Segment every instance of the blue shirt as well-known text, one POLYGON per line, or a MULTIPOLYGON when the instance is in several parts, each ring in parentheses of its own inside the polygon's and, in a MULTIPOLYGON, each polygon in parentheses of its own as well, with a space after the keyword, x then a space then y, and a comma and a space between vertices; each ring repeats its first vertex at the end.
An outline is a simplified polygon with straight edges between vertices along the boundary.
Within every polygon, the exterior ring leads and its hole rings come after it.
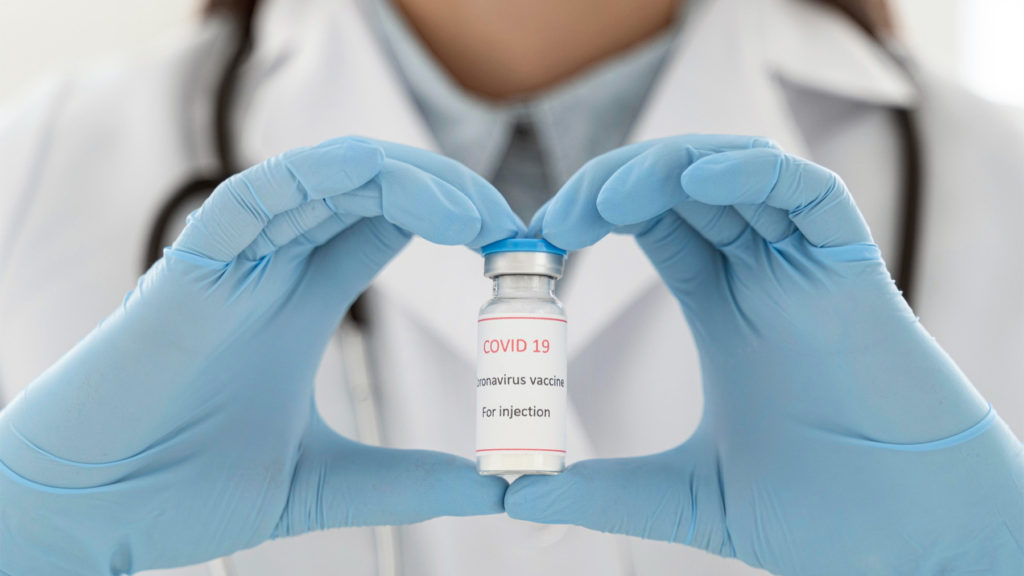
POLYGON ((528 223, 534 212, 586 161, 624 143, 651 87, 654 83, 677 35, 678 26, 674 24, 666 31, 588 68, 566 81, 529 96, 501 102, 488 100, 471 93, 457 83, 431 53, 397 9, 388 2, 378 2, 380 34, 396 67, 443 153, 459 161, 491 181, 505 196, 513 210, 528 223))

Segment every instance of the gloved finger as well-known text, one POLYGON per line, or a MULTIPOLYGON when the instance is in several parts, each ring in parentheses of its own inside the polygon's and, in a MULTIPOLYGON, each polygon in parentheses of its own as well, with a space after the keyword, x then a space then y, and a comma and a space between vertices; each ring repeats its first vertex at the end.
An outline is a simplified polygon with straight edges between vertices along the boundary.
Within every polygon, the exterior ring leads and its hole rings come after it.
POLYGON ((543 222, 549 206, 554 198, 553 196, 543 203, 537 210, 532 217, 526 232, 526 238, 541 238, 543 234, 542 228, 543 222))
POLYGON ((837 246, 872 242, 869 230, 844 183, 835 173, 810 162, 770 148, 729 152, 702 159, 694 164, 682 175, 681 182, 685 191, 696 200, 713 205, 762 204, 786 210, 791 220, 809 242, 818 247, 837 246))
POLYGON ((338 213, 328 209, 331 216, 319 224, 306 231, 293 241, 294 243, 305 244, 307 248, 316 248, 326 244, 343 231, 354 225, 365 218, 363 215, 348 213, 338 213))
POLYGON ((297 238, 306 241, 307 245, 315 247, 323 243, 361 218, 380 216, 383 212, 380 185, 372 180, 355 189, 325 198, 320 201, 308 202, 273 218, 259 235, 242 254, 243 258, 255 260, 288 244, 297 238), (321 233, 312 234, 314 229, 321 233))
POLYGON ((519 217, 513 212, 500 192, 482 177, 455 160, 418 148, 390 142, 366 139, 384 150, 387 157, 418 168, 449 184, 469 199, 480 216, 481 226, 476 236, 465 244, 474 249, 496 241, 522 235, 525 231, 525 226, 519 217))
MULTIPOLYGON (((303 310, 308 310, 327 322, 307 323, 307 327, 317 325, 328 331, 333 331, 351 304, 367 287, 384 266, 401 251, 411 238, 411 234, 381 217, 360 219, 348 227, 340 220, 328 220, 307 234, 310 243, 325 238, 324 243, 314 245, 314 250, 305 269, 305 278, 295 302, 302 303, 303 310), (309 306, 310 301, 317 302, 316 306, 309 306)), ((329 337, 329 332, 322 337, 329 337)))
POLYGON ((483 221, 472 200, 449 183, 429 173, 400 162, 388 159, 384 164, 378 176, 364 186, 369 187, 379 187, 382 213, 388 221, 403 229, 436 243, 451 245, 472 243, 479 235, 483 221))
POLYGON ((716 247, 723 247, 732 243, 750 228, 748 224, 731 206, 711 206, 692 199, 687 198, 673 208, 673 211, 680 215, 686 222, 716 247))
POLYGON ((779 242, 793 234, 797 230, 786 211, 766 204, 751 205, 747 204, 737 204, 732 207, 759 235, 769 242, 779 242))
POLYGON ((513 518, 547 524, 572 524, 600 531, 691 545, 722 555, 731 555, 731 544, 725 530, 722 497, 713 469, 704 471, 684 445, 664 453, 639 457, 581 461, 557 476, 521 476, 510 485, 505 495, 505 511, 513 518))
POLYGON ((634 144, 608 152, 589 161, 574 174, 545 206, 543 213, 535 215, 530 228, 554 245, 569 251, 581 249, 595 243, 612 231, 616 226, 602 217, 597 208, 597 196, 606 180, 622 165, 651 147, 655 146, 657 141, 634 144))
POLYGON ((333 217, 334 212, 326 202, 307 202, 293 209, 274 217, 270 221, 253 241, 240 255, 241 259, 252 260, 257 260, 302 236, 308 231, 317 227, 325 221, 333 217))
POLYGON ((378 174, 384 163, 384 153, 378 146, 349 138, 337 140, 311 147, 291 150, 232 176, 219 185, 208 200, 190 218, 184 230, 174 243, 172 249, 220 262, 230 261, 252 243, 273 217, 311 201, 358 188, 378 174))
POLYGON ((574 174, 550 202, 539 225, 532 224, 530 229, 540 231, 544 238, 563 249, 576 250, 593 244, 618 227, 643 221, 655 217, 679 201, 680 191, 678 177, 691 160, 690 154, 702 155, 757 146, 775 146, 771 142, 760 138, 726 135, 685 135, 638 143, 608 152, 590 161, 574 174), (670 168, 676 175, 674 184, 666 190, 650 184, 663 180, 663 174, 645 174, 641 171, 636 172, 637 182, 645 184, 639 189, 620 189, 621 199, 602 201, 602 208, 598 207, 598 198, 607 181, 622 167, 636 158, 659 146, 666 152, 675 151, 668 159, 677 161, 670 168))
POLYGON ((466 516, 501 513, 507 483, 499 477, 478 475, 472 462, 450 454, 423 450, 404 450, 369 446, 346 439, 330 430, 321 422, 309 433, 294 473, 286 507, 271 537, 292 536, 315 530, 352 526, 399 525, 418 522, 440 516, 466 516))
MULTIPOLYGON (((281 248, 297 238, 306 237, 307 232, 334 216, 336 223, 352 224, 351 216, 372 217, 383 215, 398 225, 427 239, 442 244, 463 244, 475 238, 481 226, 481 220, 471 200, 445 181, 416 167, 387 158, 383 163, 379 174, 356 189, 324 198, 318 202, 309 202, 273 218, 244 252, 242 257, 254 260, 281 248)), ((334 225, 335 234, 345 227, 334 225)))
MULTIPOLYGON (((643 221, 674 209, 713 244, 719 246, 732 243, 749 225, 731 206, 712 206, 691 200, 682 189, 679 178, 689 166, 702 158, 719 153, 720 148, 696 148, 688 139, 678 138, 664 141, 625 163, 611 175, 603 185, 597 199, 597 208, 603 219, 618 225, 625 225, 643 221)), ((767 141, 749 138, 745 145, 769 145, 767 141)))
POLYGON ((707 307, 709 295, 727 294, 727 290, 717 285, 725 276, 719 272, 723 262, 722 254, 677 214, 669 211, 654 219, 641 231, 636 234, 636 240, 671 292, 676 296, 683 308, 691 328, 699 338, 704 330, 700 312, 707 307), (716 284, 709 291, 709 283, 716 284))

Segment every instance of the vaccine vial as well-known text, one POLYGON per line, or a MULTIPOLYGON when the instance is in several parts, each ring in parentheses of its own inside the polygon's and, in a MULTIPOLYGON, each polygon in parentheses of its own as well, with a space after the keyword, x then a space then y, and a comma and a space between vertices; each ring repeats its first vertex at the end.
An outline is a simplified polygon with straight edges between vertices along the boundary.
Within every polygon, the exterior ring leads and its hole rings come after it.
POLYGON ((567 356, 567 321, 562 306, 553 293, 556 280, 562 276, 566 252, 541 239, 508 239, 485 246, 482 250, 485 258, 484 275, 493 280, 493 297, 481 307, 478 323, 477 356, 476 452, 478 473, 486 475, 555 474, 564 471, 566 450, 567 356))

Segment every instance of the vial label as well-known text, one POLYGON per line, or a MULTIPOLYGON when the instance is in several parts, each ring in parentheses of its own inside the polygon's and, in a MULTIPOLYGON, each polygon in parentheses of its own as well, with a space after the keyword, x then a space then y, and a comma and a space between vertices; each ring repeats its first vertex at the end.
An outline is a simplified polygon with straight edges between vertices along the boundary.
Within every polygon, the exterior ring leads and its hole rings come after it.
POLYGON ((478 323, 477 404, 477 455, 532 452, 565 453, 567 363, 566 344, 567 322, 563 317, 523 314, 493 314, 481 316, 478 323))

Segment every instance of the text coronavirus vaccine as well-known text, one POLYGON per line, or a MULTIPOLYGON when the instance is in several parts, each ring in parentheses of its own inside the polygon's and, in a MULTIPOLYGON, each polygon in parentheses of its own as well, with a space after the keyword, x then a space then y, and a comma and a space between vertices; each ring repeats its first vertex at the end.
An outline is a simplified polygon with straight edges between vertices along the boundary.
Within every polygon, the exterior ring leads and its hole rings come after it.
POLYGON ((566 350, 568 323, 561 305, 554 295, 554 283, 562 274, 565 252, 540 239, 512 239, 485 246, 485 274, 494 280, 494 297, 483 306, 478 320, 476 402, 476 450, 478 470, 482 474, 555 474, 564 470, 566 450, 567 360, 566 350))

